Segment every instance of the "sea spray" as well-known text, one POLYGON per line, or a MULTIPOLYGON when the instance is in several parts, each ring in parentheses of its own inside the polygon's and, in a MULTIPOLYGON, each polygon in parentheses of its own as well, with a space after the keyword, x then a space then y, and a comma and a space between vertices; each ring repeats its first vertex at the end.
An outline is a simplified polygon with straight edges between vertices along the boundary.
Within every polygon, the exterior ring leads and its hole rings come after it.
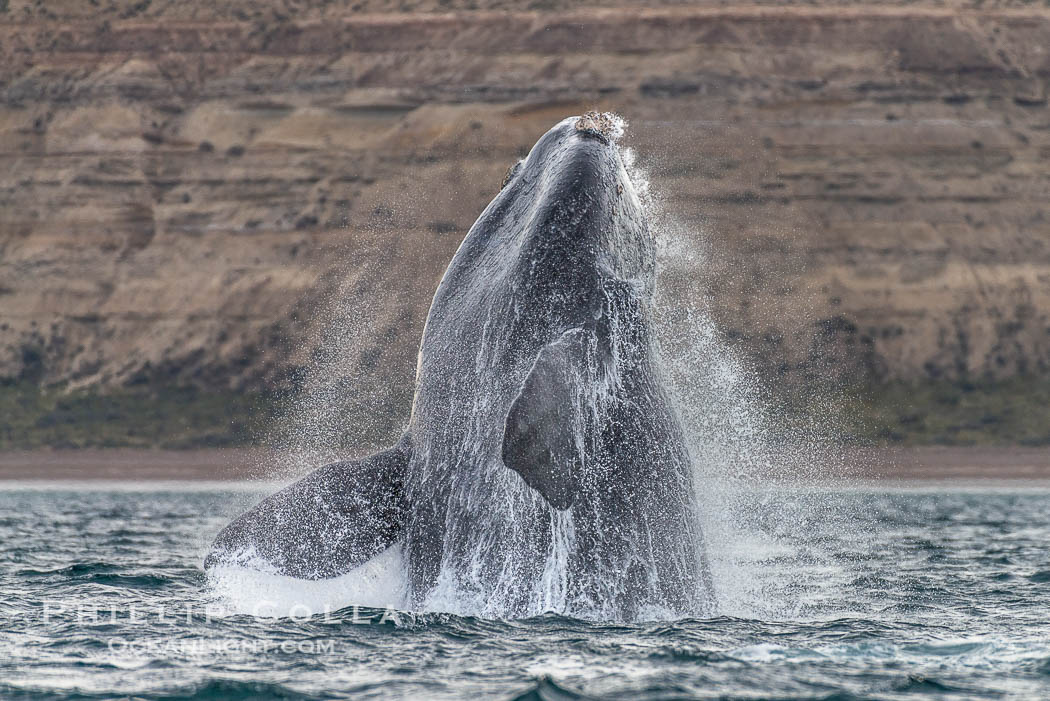
MULTIPOLYGON (((411 403, 410 376, 399 376, 409 366, 404 357, 414 358, 414 351, 390 342, 393 326, 412 327, 402 308, 409 293, 403 272, 414 264, 384 243, 380 232, 374 231, 367 235, 358 235, 342 252, 343 260, 334 273, 319 282, 321 289, 312 299, 313 307, 303 312, 311 317, 302 322, 307 331, 291 353, 302 361, 299 371, 292 377, 294 388, 280 418, 276 421, 266 442, 274 448, 274 458, 266 476, 287 480, 300 477, 328 462, 366 455, 395 442, 402 429, 411 403)), ((416 330, 409 330, 406 336, 415 336, 416 330)))
MULTIPOLYGON (((692 466, 696 524, 682 523, 681 547, 702 550, 700 561, 711 560, 718 608, 675 610, 641 603, 632 616, 651 619, 717 613, 754 617, 800 615, 802 582, 776 575, 776 562, 786 557, 806 557, 820 564, 820 545, 808 542, 800 555, 797 539, 814 520, 827 516, 817 503, 805 509, 806 495, 784 496, 777 483, 804 473, 822 475, 831 443, 804 431, 787 432, 769 416, 768 389, 724 341, 695 287, 708 262, 702 244, 712 245, 682 225, 661 206, 631 150, 622 149, 623 159, 656 235, 659 264, 655 298, 660 365, 687 433, 692 466)), ((536 511, 535 499, 510 470, 483 469, 476 475, 453 474, 455 492, 466 510, 480 514, 485 525, 460 534, 473 545, 465 551, 447 552, 435 584, 422 606, 426 609, 492 617, 529 615, 552 611, 602 620, 618 615, 609 605, 629 583, 606 568, 589 585, 594 596, 569 595, 571 553, 580 547, 572 512, 536 511), (524 563, 537 528, 546 528, 545 555, 538 567, 524 563), (501 575, 490 580, 493 553, 499 553, 501 575)), ((322 334, 305 375, 304 390, 289 412, 283 462, 292 474, 340 456, 366 433, 347 410, 360 395, 354 391, 366 381, 355 356, 375 335, 375 305, 361 305, 360 300, 390 293, 380 287, 362 289, 368 276, 358 272, 337 289, 330 308, 337 312, 322 334)), ((585 400, 598 416, 613 387, 594 386, 585 400)), ((482 418, 494 409, 484 392, 476 394, 471 415, 482 418)), ((348 596, 364 596, 360 587, 332 580, 332 591, 348 596)), ((472 465, 487 464, 487 453, 480 452, 486 439, 480 433, 472 444, 477 452, 472 465)), ((391 559, 384 576, 397 569, 403 577, 405 563, 391 559)), ((452 512, 450 535, 462 525, 452 512)), ((611 515, 603 528, 617 527, 611 515)), ((492 360, 478 356, 483 366, 492 360)))
MULTIPOLYGON (((855 536, 861 550, 875 525, 862 509, 833 506, 811 488, 824 486, 841 475, 846 467, 839 424, 839 396, 825 386, 792 388, 804 395, 813 412, 804 422, 783 420, 775 411, 778 389, 749 366, 744 357, 726 340, 706 305, 705 280, 717 242, 713 233, 683 222, 650 184, 647 169, 638 163, 633 150, 624 148, 624 160, 643 200, 657 244, 657 285, 654 301, 659 354, 675 407, 686 431, 707 554, 712 569, 719 613, 746 618, 794 618, 819 615, 823 602, 804 599, 808 577, 827 575, 826 568, 849 568, 850 561, 831 557, 815 533, 826 532, 830 523, 842 522, 855 536), (806 567, 780 567, 787 559, 806 567)), ((794 323, 800 328, 811 320, 798 318, 794 323)))

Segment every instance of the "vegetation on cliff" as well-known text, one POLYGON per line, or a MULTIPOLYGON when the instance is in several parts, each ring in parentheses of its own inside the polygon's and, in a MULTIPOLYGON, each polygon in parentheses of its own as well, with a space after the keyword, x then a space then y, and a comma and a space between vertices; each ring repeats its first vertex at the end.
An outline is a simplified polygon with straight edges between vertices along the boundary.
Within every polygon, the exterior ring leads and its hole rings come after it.
MULTIPOLYGON (((147 448, 180 449, 237 446, 269 446, 286 441, 294 423, 282 420, 296 406, 296 395, 243 391, 203 391, 191 387, 88 389, 65 392, 22 382, 0 386, 0 450, 52 448, 147 448)), ((1050 445, 1050 379, 1018 376, 1009 379, 968 382, 927 381, 915 383, 898 382, 873 386, 863 391, 839 392, 838 409, 829 418, 824 410, 820 415, 838 423, 833 432, 851 445, 1050 445)), ((394 434, 405 417, 394 407, 378 422, 375 410, 359 410, 360 416, 346 415, 348 426, 367 427, 357 438, 380 444, 394 434)), ((814 413, 799 404, 775 409, 783 423, 804 422, 814 413)))
POLYGON ((138 447, 175 449, 253 444, 273 414, 260 393, 204 392, 191 387, 149 388, 124 388, 101 392, 97 388, 68 392, 43 389, 34 383, 20 382, 0 386, 0 450, 51 448, 99 448, 138 447))

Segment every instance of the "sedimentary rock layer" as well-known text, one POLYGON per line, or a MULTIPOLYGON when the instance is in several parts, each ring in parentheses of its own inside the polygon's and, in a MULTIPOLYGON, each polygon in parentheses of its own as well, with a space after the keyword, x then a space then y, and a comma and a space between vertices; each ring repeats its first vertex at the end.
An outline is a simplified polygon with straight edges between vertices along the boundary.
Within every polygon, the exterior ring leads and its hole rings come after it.
POLYGON ((0 18, 0 375, 76 384, 172 381, 236 386, 288 380, 322 348, 345 347, 347 359, 386 383, 404 384, 413 372, 416 346, 432 291, 466 229, 498 189, 506 168, 556 119, 588 109, 614 109, 631 123, 626 139, 648 175, 673 252, 667 284, 709 309, 720 329, 762 371, 787 377, 816 372, 858 380, 1045 372, 1050 364, 1050 109, 1050 7, 1031 5, 817 3, 803 5, 595 7, 549 3, 545 8, 399 12, 391 3, 288 4, 121 3, 87 12, 85 3, 9 4, 0 18))

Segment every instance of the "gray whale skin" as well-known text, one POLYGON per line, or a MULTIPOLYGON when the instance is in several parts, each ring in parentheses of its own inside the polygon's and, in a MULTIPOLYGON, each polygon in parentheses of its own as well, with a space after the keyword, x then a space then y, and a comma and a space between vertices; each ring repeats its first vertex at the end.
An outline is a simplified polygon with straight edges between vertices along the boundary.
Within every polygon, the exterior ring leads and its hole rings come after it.
POLYGON ((610 115, 592 113, 563 120, 541 137, 526 158, 511 168, 502 188, 469 231, 447 269, 433 299, 421 341, 411 417, 400 441, 390 449, 362 459, 329 464, 268 498, 221 530, 205 561, 205 568, 232 561, 311 581, 342 575, 392 546, 401 546, 410 605, 440 607, 449 595, 494 618, 534 615, 549 611, 622 619, 654 614, 678 616, 709 614, 714 600, 700 529, 690 460, 680 423, 667 396, 652 336, 652 298, 655 276, 654 242, 640 202, 614 141, 616 125, 610 115))

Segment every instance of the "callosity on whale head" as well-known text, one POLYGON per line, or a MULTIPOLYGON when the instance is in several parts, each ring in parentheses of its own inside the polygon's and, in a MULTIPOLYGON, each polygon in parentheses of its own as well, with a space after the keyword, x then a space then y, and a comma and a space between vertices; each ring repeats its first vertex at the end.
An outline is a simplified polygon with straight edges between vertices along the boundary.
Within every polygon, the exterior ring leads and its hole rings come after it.
POLYGON ((358 462, 330 466, 268 500, 220 534, 218 549, 271 553, 266 562, 293 576, 329 576, 359 563, 388 543, 403 542, 411 599, 420 607, 496 616, 522 616, 551 611, 598 618, 693 615, 710 612, 714 600, 704 556, 688 450, 665 388, 653 334, 654 244, 642 206, 616 144, 622 124, 612 115, 590 113, 557 123, 510 172, 501 189, 466 236, 438 286, 422 337, 411 418, 402 441, 393 449, 358 462), (272 516, 290 510, 304 512, 315 533, 307 533, 272 516), (319 547, 309 542, 341 535, 348 545, 319 547), (338 564, 318 566, 310 558, 334 558, 338 564), (291 547, 294 558, 279 555, 291 547), (345 537, 355 525, 361 533, 345 537))

